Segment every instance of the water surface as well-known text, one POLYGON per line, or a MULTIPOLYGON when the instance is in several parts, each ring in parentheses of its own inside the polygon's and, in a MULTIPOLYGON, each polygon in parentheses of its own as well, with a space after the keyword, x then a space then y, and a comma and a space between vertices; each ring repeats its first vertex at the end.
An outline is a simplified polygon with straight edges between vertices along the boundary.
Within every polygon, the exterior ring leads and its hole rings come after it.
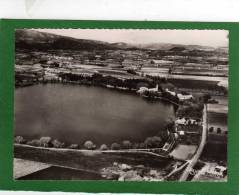
POLYGON ((73 143, 82 144, 87 140, 91 140, 97 144, 117 142, 124 140, 130 140, 136 142, 144 141, 146 137, 156 135, 159 131, 163 130, 167 120, 175 118, 173 105, 165 102, 150 102, 145 100, 134 94, 130 94, 126 93, 99 87, 90 87, 77 85, 51 84, 40 84, 23 88, 17 88, 15 91, 15 135, 20 135, 28 139, 38 139, 43 136, 49 136, 68 143, 73 143))

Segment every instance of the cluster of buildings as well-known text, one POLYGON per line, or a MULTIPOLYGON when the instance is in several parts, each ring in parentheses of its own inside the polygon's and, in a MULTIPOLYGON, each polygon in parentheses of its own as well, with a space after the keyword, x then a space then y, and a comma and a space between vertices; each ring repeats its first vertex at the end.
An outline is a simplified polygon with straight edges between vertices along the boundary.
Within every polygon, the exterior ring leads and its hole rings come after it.
POLYGON ((173 96, 176 96, 179 100, 179 102, 183 102, 188 100, 192 100, 193 99, 193 95, 189 94, 183 94, 174 92, 176 91, 171 91, 168 89, 166 89, 166 93, 167 92, 173 96))
MULTIPOLYGON (((157 94, 157 96, 161 96, 162 94, 162 89, 159 89, 158 83, 155 88, 149 88, 144 86, 139 88, 136 92, 142 96, 146 94, 147 93, 157 94)), ((177 93, 174 91, 170 91, 170 90, 166 88, 167 89, 163 90, 172 96, 177 98, 179 102, 183 102, 186 101, 191 100, 193 99, 193 95, 189 94, 185 94, 177 93)))

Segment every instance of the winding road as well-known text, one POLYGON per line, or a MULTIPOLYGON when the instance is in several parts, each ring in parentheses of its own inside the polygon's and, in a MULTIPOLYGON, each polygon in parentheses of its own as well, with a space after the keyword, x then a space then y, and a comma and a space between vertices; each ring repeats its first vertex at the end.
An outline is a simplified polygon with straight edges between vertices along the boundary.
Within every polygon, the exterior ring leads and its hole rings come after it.
POLYGON ((193 168, 197 162, 203 150, 206 143, 207 133, 207 106, 208 105, 204 104, 203 115, 203 127, 201 141, 196 153, 195 154, 192 159, 188 161, 189 163, 187 167, 181 176, 179 181, 186 181, 190 173, 193 169, 193 168))

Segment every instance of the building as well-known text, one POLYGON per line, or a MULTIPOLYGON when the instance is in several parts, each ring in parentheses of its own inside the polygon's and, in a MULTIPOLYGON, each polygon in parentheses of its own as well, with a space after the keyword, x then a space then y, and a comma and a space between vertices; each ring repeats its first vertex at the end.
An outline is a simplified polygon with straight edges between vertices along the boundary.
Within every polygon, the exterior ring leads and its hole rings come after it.
POLYGON ((193 96, 189 94, 190 95, 184 95, 179 93, 177 94, 176 92, 168 90, 167 88, 166 91, 167 92, 171 95, 173 96, 177 96, 178 99, 180 99, 178 100, 182 102, 188 100, 192 100, 193 98, 193 96))
POLYGON ((179 101, 181 101, 192 100, 193 98, 193 96, 191 95, 189 95, 177 94, 178 99, 179 97, 179 101))
POLYGON ((227 168, 223 166, 211 166, 213 167, 209 167, 207 171, 204 173, 207 175, 213 176, 215 177, 222 178, 226 175, 227 171, 227 168))
POLYGON ((158 83, 155 88, 154 88, 140 87, 138 91, 136 92, 139 93, 141 95, 145 93, 146 91, 149 92, 159 92, 158 83))

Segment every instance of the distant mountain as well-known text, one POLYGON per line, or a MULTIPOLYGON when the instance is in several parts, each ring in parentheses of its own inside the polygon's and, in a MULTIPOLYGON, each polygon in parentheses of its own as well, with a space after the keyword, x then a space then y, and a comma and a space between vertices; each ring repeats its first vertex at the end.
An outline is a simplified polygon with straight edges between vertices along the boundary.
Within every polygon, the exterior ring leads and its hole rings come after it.
POLYGON ((99 41, 89 40, 83 39, 79 39, 63 36, 48 33, 35 31, 33 30, 16 30, 15 35, 15 44, 17 49, 21 48, 24 49, 37 49, 42 50, 59 49, 68 50, 66 49, 73 50, 84 50, 103 49, 114 49, 114 46, 112 46, 108 43, 99 41))
POLYGON ((118 48, 124 49, 128 49, 134 47, 132 45, 122 42, 118 42, 116 43, 111 43, 111 46, 118 48))
POLYGON ((208 46, 194 45, 186 45, 187 50, 207 50, 205 51, 209 50, 213 50, 216 48, 208 46))
POLYGON ((149 44, 141 44, 137 45, 137 47, 151 50, 169 50, 173 48, 173 47, 182 46, 180 45, 165 43, 151 43, 149 44))
POLYGON ((197 45, 187 45, 179 44, 163 43, 152 43, 150 44, 143 44, 137 45, 137 47, 146 49, 155 50, 203 50, 214 49, 213 47, 197 45))
POLYGON ((174 47, 168 50, 172 51, 179 52, 186 50, 186 48, 181 46, 177 46, 175 47, 174 47))
MULTIPOLYGON (((15 33, 15 43, 16 49, 44 50, 52 50, 56 49, 69 50, 87 50, 120 49, 124 50, 133 49, 159 50, 183 51, 184 50, 213 50, 216 48, 206 46, 194 45, 186 45, 178 44, 162 43, 140 44, 132 44, 121 42, 113 43, 109 43, 101 41, 83 39, 79 39, 58 35, 32 30, 18 29, 15 33)), ((223 49, 225 48, 221 48, 221 50, 223 49)))
POLYGON ((215 51, 219 53, 228 53, 229 48, 227 47, 218 47, 215 51))

